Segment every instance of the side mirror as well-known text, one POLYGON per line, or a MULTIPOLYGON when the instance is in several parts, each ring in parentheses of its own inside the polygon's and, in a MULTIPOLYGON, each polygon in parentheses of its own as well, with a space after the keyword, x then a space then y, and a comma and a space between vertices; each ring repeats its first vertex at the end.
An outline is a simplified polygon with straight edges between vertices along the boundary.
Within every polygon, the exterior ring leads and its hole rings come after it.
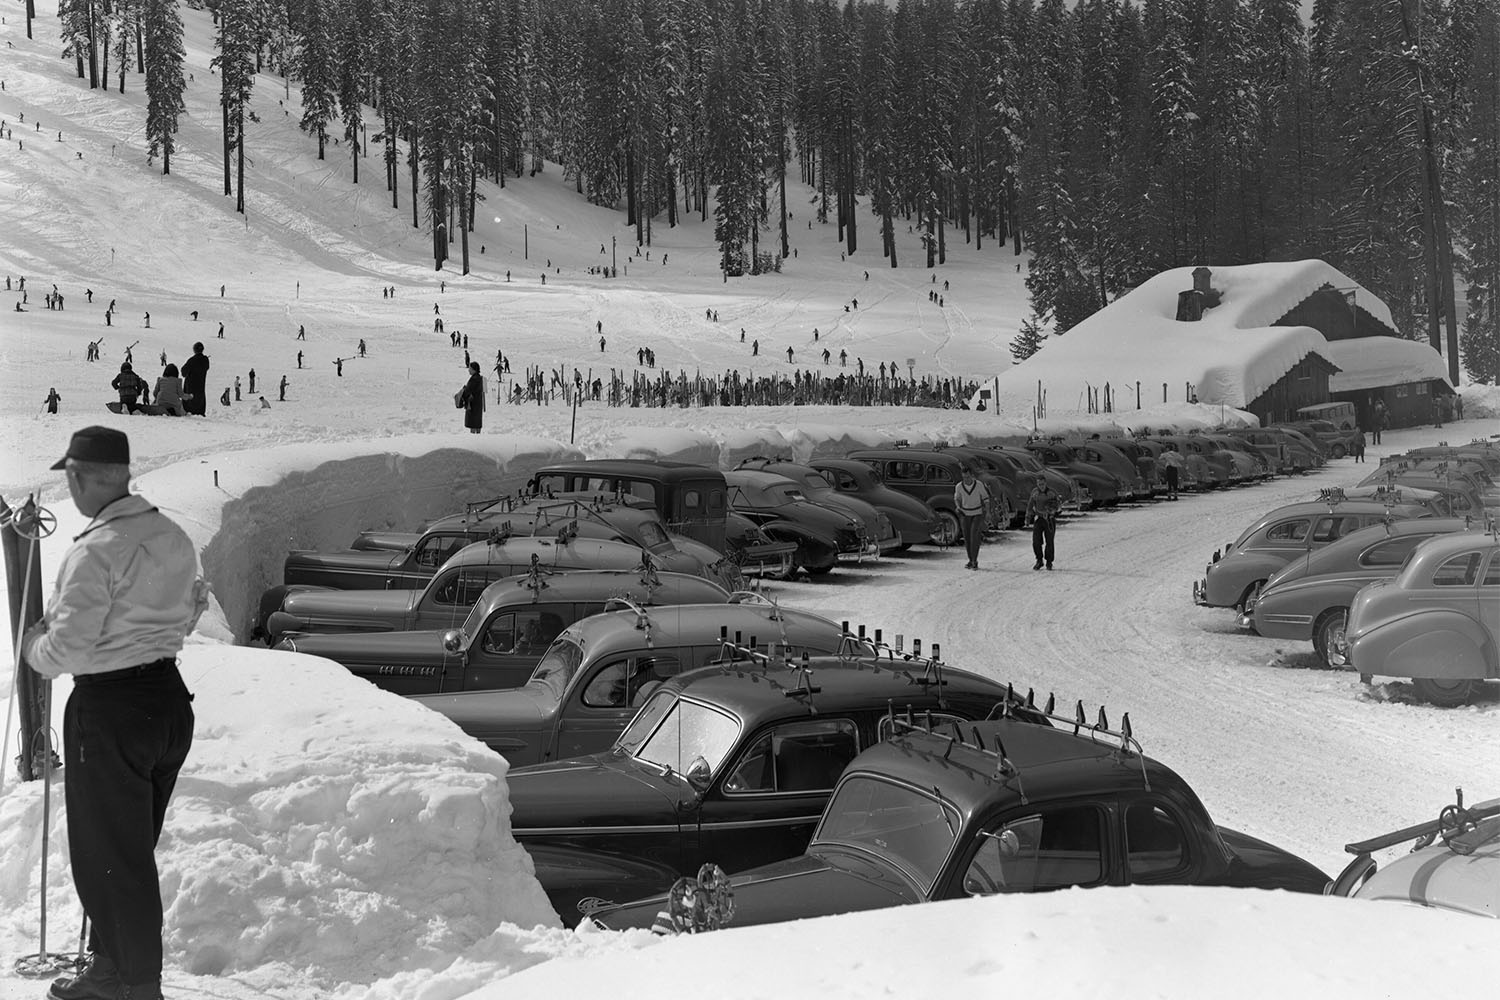
POLYGON ((463 633, 459 630, 454 629, 443 632, 442 641, 443 648, 447 653, 454 654, 460 653, 463 648, 463 633))
POLYGON ((685 776, 691 787, 700 794, 706 791, 709 785, 711 774, 708 762, 701 756, 696 756, 688 766, 685 776))
POLYGON ((1014 830, 1007 828, 994 838, 997 842, 1000 855, 1003 859, 1012 859, 1020 855, 1020 844, 1018 836, 1014 830))

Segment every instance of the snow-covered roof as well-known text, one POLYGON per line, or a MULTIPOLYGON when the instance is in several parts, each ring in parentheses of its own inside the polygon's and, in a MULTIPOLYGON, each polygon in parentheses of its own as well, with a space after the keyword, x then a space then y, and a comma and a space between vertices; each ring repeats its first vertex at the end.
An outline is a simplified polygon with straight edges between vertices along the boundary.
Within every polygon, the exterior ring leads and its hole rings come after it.
POLYGON ((1347 392, 1439 378, 1447 384, 1447 369, 1442 356, 1427 343, 1391 337, 1365 337, 1351 340, 1336 341, 1329 344, 1329 357, 1342 371, 1330 378, 1330 392, 1347 392))
POLYGON ((1336 365, 1328 341, 1313 327, 1271 325, 1326 285, 1353 294, 1359 307, 1381 323, 1391 326, 1390 311, 1379 298, 1322 260, 1307 260, 1212 267, 1211 287, 1221 294, 1220 303, 1206 311, 1198 322, 1177 321, 1178 293, 1193 287, 1192 267, 1175 268, 1158 274, 1062 335, 1049 339, 1035 356, 999 375, 1001 395, 1035 396, 1038 379, 1049 393, 1053 406, 1068 409, 1089 385, 1096 388, 1108 382, 1116 391, 1134 393, 1134 382, 1142 382, 1142 396, 1159 394, 1165 382, 1169 401, 1182 400, 1186 383, 1192 383, 1201 402, 1240 407, 1253 401, 1305 357, 1314 353, 1336 365))

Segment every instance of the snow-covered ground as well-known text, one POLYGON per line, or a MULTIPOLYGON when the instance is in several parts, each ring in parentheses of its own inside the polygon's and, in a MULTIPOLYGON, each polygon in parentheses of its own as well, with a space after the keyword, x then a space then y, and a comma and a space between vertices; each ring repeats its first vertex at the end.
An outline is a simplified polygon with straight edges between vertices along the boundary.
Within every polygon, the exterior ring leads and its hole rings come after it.
MULTIPOLYGON (((563 407, 492 407, 482 436, 463 435, 449 398, 463 380, 462 352, 432 330, 434 302, 488 370, 497 347, 524 367, 633 371, 639 345, 674 372, 783 371, 786 345, 810 362, 814 342, 875 363, 914 358, 917 372, 981 379, 1009 366, 1008 344, 1028 308, 1010 250, 950 245, 945 306, 932 305, 915 235, 902 235, 900 270, 868 250, 842 261, 832 225, 808 227, 810 191, 795 190, 794 258, 782 274, 722 282, 707 223, 658 230, 648 262, 617 215, 586 205, 554 171, 487 189, 471 276, 432 272, 406 202, 393 213, 376 170, 354 187, 341 146, 320 164, 277 80, 261 77, 247 173, 248 220, 221 193, 208 16, 188 10, 189 110, 170 179, 145 164, 138 77, 124 97, 87 92, 58 57, 52 3, 43 0, 35 42, 6 17, 0 116, 16 136, 0 144, 0 272, 28 276, 28 312, 11 312, 19 292, 0 293, 0 495, 12 502, 34 492, 62 521, 41 552, 46 585, 80 520, 51 464, 77 427, 98 421, 130 431, 141 492, 181 522, 198 542, 217 601, 181 658, 200 720, 159 853, 167 904, 168 995, 229 998, 539 996, 596 989, 632 997, 689 987, 723 996, 993 993, 1005 981, 1171 996, 1406 995, 1494 981, 1500 965, 1493 924, 1394 906, 1216 890, 1106 890, 972 901, 679 940, 560 930, 509 831, 504 762, 448 724, 319 660, 231 645, 288 545, 343 546, 360 527, 401 526, 517 485, 532 466, 557 456, 647 454, 725 462, 756 452, 810 453, 899 438, 990 440, 1029 432, 1020 416, 887 408, 620 410, 563 407), (149 377, 161 352, 180 365, 196 339, 209 348, 211 403, 206 419, 116 417, 103 409, 126 345, 149 377), (218 391, 253 368, 268 401, 218 406, 218 391), (617 239, 621 278, 590 277, 617 239), (41 307, 53 283, 67 298, 62 313, 41 307), (64 397, 58 416, 39 411, 52 386, 64 397), (85 345, 104 335, 102 363, 84 362, 85 345), (363 337, 371 355, 333 371, 363 337)), ((776 590, 795 605, 942 644, 948 661, 1117 713, 1128 710, 1145 748, 1188 778, 1218 821, 1280 844, 1336 873, 1345 842, 1432 817, 1462 784, 1471 800, 1500 795, 1500 691, 1456 712, 1416 704, 1401 683, 1366 689, 1351 675, 1319 670, 1309 647, 1238 635, 1228 613, 1193 607, 1188 588, 1210 553, 1268 507, 1362 475, 1346 460, 1303 479, 1072 519, 1059 533, 1058 573, 1034 575, 1026 541, 1010 536, 984 549, 981 574, 959 573, 955 555, 928 549, 776 590)), ((9 974, 12 960, 37 948, 43 788, 7 777, 0 791, 0 1000, 40 995, 40 986, 9 974)), ((52 790, 47 868, 49 949, 75 949, 80 915, 67 870, 60 775, 52 790)), ((1393 432, 1369 456, 1500 431, 1497 391, 1467 386, 1464 424, 1393 432)), ((1054 397, 1051 426, 1205 425, 1235 414, 1181 404, 1100 418, 1065 412, 1054 397)))

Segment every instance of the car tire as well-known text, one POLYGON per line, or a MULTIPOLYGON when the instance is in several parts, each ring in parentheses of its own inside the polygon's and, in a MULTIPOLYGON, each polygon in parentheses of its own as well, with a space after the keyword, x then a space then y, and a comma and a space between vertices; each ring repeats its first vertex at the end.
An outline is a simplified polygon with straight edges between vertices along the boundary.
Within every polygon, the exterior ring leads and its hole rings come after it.
POLYGON ((1313 627, 1312 640, 1314 649, 1324 667, 1333 668, 1329 658, 1329 651, 1334 643, 1343 633, 1347 625, 1348 612, 1346 608, 1339 607, 1325 611, 1317 619, 1313 627))
POLYGON ((931 538, 933 543, 942 546, 950 546, 958 543, 961 538, 961 528, 957 517, 953 512, 945 510, 939 510, 935 512, 938 520, 938 528, 931 538))
POLYGON ((1336 444, 1331 448, 1331 457, 1335 459, 1341 459, 1346 457, 1347 452, 1345 446, 1336 444))
POLYGON ((1412 681, 1415 692, 1420 699, 1439 707, 1451 708, 1461 706, 1469 702, 1479 682, 1468 678, 1413 678, 1412 681))
POLYGON ((1248 601, 1253 597, 1258 595, 1260 591, 1265 587, 1266 580, 1262 579, 1251 583, 1240 596, 1238 602, 1233 606, 1235 611, 1242 613, 1248 601))

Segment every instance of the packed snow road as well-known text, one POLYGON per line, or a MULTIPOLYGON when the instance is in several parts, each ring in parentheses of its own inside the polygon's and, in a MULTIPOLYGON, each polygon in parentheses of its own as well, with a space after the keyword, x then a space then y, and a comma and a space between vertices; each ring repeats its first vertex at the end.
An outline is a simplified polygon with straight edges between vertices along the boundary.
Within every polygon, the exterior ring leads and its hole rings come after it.
POLYGON ((1238 630, 1234 611, 1195 607, 1189 590, 1213 554, 1263 512, 1284 503, 1315 498, 1320 487, 1350 484, 1365 470, 1344 459, 1308 475, 1166 502, 1150 502, 1075 516, 1058 527, 1056 571, 1033 571, 1029 531, 1011 531, 981 550, 979 573, 964 572, 960 552, 923 547, 868 567, 842 567, 824 581, 781 585, 782 600, 859 624, 923 641, 924 651, 937 641, 945 662, 1037 690, 1039 700, 1054 691, 1063 712, 1081 698, 1091 721, 1103 703, 1113 724, 1129 711, 1134 731, 1148 753, 1176 769, 1199 791, 1215 820, 1292 849, 1333 874, 1343 865, 1342 844, 1433 816, 1462 784, 1471 800, 1500 795, 1500 691, 1492 686, 1470 707, 1447 711, 1416 702, 1407 683, 1362 684, 1355 674, 1322 669, 1309 644, 1266 639, 1238 630))

